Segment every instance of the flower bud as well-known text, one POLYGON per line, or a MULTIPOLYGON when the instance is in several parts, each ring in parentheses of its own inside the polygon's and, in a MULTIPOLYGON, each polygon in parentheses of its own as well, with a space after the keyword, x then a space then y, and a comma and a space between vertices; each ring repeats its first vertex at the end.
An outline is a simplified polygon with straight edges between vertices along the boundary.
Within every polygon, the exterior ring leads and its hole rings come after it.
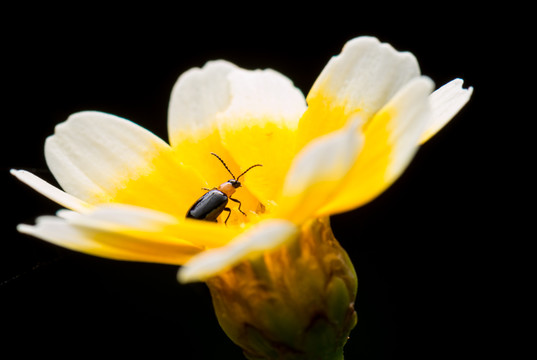
POLYGON ((343 359, 343 347, 352 328, 356 325, 357 317, 353 307, 357 290, 357 277, 351 261, 332 233, 328 218, 313 220, 304 225, 299 235, 291 242, 255 260, 245 261, 235 267, 212 278, 207 281, 219 323, 230 339, 242 348, 246 357, 250 359, 343 359))

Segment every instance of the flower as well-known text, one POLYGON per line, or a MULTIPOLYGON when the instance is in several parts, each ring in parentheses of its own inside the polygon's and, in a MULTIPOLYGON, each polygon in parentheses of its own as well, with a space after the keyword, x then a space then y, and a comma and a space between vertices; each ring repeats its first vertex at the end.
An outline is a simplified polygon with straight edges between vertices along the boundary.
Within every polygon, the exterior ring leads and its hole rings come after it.
MULTIPOLYGON (((245 261, 254 263, 271 251, 287 246, 305 235, 317 220, 325 222, 328 216, 350 210, 369 202, 394 182, 405 169, 420 146, 444 126, 469 100, 473 88, 462 89, 462 80, 456 79, 433 92, 433 81, 421 74, 415 57, 407 52, 400 52, 372 37, 359 37, 348 42, 340 54, 331 59, 314 84, 306 99, 285 76, 271 69, 248 71, 222 60, 209 62, 202 68, 192 69, 180 76, 171 94, 168 118, 169 144, 130 121, 105 113, 90 111, 77 113, 58 126, 45 143, 45 159, 63 191, 23 170, 11 170, 17 178, 69 210, 60 210, 56 216, 38 217, 36 225, 19 225, 19 231, 74 250, 115 259, 182 265, 178 277, 183 282, 204 280, 211 284, 245 261), (255 164, 262 164, 241 177, 242 186, 233 197, 240 200, 243 215, 232 202, 230 218, 225 226, 221 215, 217 223, 184 218, 190 207, 205 191, 229 179, 229 172, 211 153, 219 154, 233 174, 238 174, 255 164)), ((354 301, 353 285, 348 283, 348 303, 354 301)))

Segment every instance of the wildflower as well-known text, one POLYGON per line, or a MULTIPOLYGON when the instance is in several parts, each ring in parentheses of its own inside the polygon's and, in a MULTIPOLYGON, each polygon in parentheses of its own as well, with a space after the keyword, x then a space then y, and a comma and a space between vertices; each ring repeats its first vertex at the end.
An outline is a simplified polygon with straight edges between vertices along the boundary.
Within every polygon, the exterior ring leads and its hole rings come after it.
POLYGON ((39 217, 35 225, 19 225, 20 231, 71 249, 108 258, 182 265, 177 278, 182 282, 207 281, 220 323, 230 338, 243 348, 246 356, 252 359, 275 358, 341 358, 343 344, 357 319, 352 307, 356 293, 356 276, 348 258, 331 233, 328 217, 361 206, 376 197, 395 181, 404 170, 420 146, 444 126, 470 98, 473 89, 462 89, 462 80, 456 79, 433 92, 433 82, 421 74, 413 54, 399 52, 371 37, 360 37, 347 42, 340 55, 331 59, 314 84, 306 99, 286 77, 271 69, 248 71, 222 60, 210 62, 200 69, 191 69, 180 77, 172 91, 168 116, 169 144, 128 120, 100 112, 78 112, 58 126, 45 145, 45 159, 64 192, 24 170, 11 171, 19 179, 69 210, 60 210, 57 215, 39 217), (229 180, 229 171, 210 154, 219 154, 233 174, 240 174, 254 163, 263 165, 244 175, 234 197, 240 200, 242 213, 230 202, 231 214, 226 226, 222 215, 216 223, 184 218, 191 205, 209 189, 229 180))

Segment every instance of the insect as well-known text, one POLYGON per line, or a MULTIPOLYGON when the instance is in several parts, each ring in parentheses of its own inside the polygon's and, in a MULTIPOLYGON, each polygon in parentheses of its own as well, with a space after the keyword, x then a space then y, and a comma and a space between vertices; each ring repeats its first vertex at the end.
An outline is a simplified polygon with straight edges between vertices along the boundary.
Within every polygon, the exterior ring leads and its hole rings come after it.
POLYGON ((223 211, 227 211, 228 214, 224 223, 226 224, 231 214, 231 210, 226 206, 229 200, 230 200, 239 204, 238 209, 243 215, 247 216, 241 209, 241 202, 238 200, 231 197, 231 196, 236 190, 238 188, 242 186, 239 179, 254 167, 263 166, 260 164, 255 164, 247 169, 236 178, 221 158, 213 152, 210 153, 219 159, 233 178, 215 188, 210 189, 204 188, 207 192, 194 203, 187 213, 186 217, 201 220, 216 222, 218 217, 223 211))

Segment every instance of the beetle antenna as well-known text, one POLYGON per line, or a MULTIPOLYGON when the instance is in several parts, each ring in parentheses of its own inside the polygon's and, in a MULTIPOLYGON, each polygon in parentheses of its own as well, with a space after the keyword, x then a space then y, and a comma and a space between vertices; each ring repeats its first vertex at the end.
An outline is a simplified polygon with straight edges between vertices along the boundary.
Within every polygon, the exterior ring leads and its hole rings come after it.
MULTIPOLYGON (((216 154, 212 152, 210 153, 220 160, 228 172, 232 175, 233 179, 236 179, 232 172, 230 170, 227 166, 225 162, 216 154)), ((242 177, 242 174, 241 175, 242 177)))
POLYGON ((236 180, 238 181, 240 177, 241 177, 247 172, 251 169, 258 166, 263 166, 260 164, 256 164, 250 167, 241 174, 238 176, 236 180))

